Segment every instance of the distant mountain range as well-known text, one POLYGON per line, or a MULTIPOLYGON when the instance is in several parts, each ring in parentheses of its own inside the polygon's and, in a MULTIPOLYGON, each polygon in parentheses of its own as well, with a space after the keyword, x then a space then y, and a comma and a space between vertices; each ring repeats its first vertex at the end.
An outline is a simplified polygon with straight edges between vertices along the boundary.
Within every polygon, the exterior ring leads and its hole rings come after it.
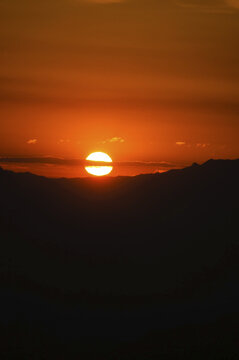
POLYGON ((173 170, 160 174, 139 175, 134 177, 59 179, 46 178, 27 173, 16 173, 0 169, 0 244, 1 284, 0 293, 2 300, 1 315, 2 359, 49 359, 74 359, 79 357, 99 359, 134 359, 193 359, 191 352, 196 346, 199 359, 219 359, 223 351, 232 359, 236 345, 234 327, 239 325, 238 316, 239 246, 238 226, 239 204, 239 160, 210 160, 201 165, 195 164, 182 170, 173 170), (209 344, 203 334, 208 333, 210 327, 216 333, 209 344), (152 345, 152 357, 143 354, 152 345), (224 348, 220 339, 221 334, 226 340, 224 348), (216 353, 210 358, 210 345, 216 353), (180 336, 184 337, 179 348, 180 336))

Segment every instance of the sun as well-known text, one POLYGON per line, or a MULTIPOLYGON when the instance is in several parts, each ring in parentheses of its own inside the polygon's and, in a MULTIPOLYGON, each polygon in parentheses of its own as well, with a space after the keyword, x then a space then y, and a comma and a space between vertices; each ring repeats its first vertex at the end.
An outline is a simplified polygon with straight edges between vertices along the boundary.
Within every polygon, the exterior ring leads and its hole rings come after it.
MULTIPOLYGON (((85 169, 89 174, 97 176, 103 176, 107 175, 112 171, 113 167, 111 166, 99 165, 101 166, 93 165, 91 166, 86 166, 85 169)), ((110 163, 113 161, 112 160, 108 154, 101 152, 93 152, 95 153, 91 153, 86 159, 88 161, 106 163, 110 163)))

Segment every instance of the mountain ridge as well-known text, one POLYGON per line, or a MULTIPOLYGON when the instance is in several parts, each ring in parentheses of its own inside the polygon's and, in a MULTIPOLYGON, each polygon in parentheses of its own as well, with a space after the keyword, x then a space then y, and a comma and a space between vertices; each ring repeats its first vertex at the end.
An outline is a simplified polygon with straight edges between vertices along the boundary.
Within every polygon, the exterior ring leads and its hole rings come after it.
MULTIPOLYGON (((232 163, 237 163, 239 162, 239 158, 233 159, 215 159, 211 158, 213 159, 209 159, 201 164, 194 162, 191 165, 180 168, 172 169, 170 169, 161 173, 161 172, 152 173, 144 174, 140 174, 132 176, 121 176, 123 175, 118 176, 114 176, 102 177, 102 179, 105 178, 115 179, 116 178, 136 178, 140 176, 150 176, 154 175, 158 176, 172 172, 188 169, 204 167, 211 166, 212 164, 221 166, 219 165, 227 163, 229 164, 232 163)), ((90 176, 82 178, 82 177, 67 178, 63 177, 49 177, 35 174, 29 171, 23 172, 16 172, 12 170, 4 169, 0 164, 0 173, 9 173, 30 175, 30 174, 38 177, 50 179, 63 179, 70 180, 85 179, 83 180, 90 179, 100 179, 100 177, 94 177, 90 176)), ((0 163, 1 165, 1 160, 0 163)))
MULTIPOLYGON (((146 347, 152 338, 154 348, 164 335, 169 343, 174 341, 174 329, 178 328, 175 344, 180 340, 181 332, 185 332, 184 342, 189 335, 188 325, 192 324, 199 331, 209 331, 210 324, 218 321, 228 327, 223 337, 230 339, 227 317, 238 319, 239 244, 238 239, 239 189, 239 160, 211 160, 206 163, 160 174, 140 175, 136 177, 61 179, 55 179, 0 170, 0 194, 1 198, 0 217, 0 294, 4 304, 0 314, 4 324, 0 326, 0 334, 12 334, 6 342, 8 349, 12 348, 12 338, 24 339, 26 345, 32 342, 28 335, 34 336, 37 352, 46 345, 57 355, 63 339, 66 344, 63 352, 68 359, 68 346, 73 347, 76 354, 82 354, 79 345, 85 349, 85 343, 95 344, 95 339, 107 339, 103 358, 108 360, 107 350, 116 343, 119 347, 124 337, 129 343, 134 335, 138 340, 130 351, 136 352, 138 359, 144 359, 136 348, 141 340, 146 347), (43 347, 42 338, 47 343, 43 347)), ((202 336, 205 345, 198 345, 206 348, 206 338, 202 336)), ((91 345, 87 346, 87 354, 91 352, 91 345)))

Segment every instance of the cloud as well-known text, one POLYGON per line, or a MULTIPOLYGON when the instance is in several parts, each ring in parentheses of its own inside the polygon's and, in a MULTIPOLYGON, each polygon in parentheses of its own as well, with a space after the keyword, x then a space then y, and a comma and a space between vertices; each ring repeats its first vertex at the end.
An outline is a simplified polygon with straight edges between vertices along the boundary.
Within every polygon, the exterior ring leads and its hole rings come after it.
POLYGON ((211 145, 210 143, 197 143, 193 144, 187 143, 184 141, 178 141, 177 140, 176 145, 179 146, 194 147, 203 149, 211 145))
POLYGON ((161 173, 160 174, 165 172, 168 170, 166 169, 158 169, 152 172, 155 174, 161 173))
POLYGON ((27 142, 27 144, 32 145, 36 144, 38 140, 36 139, 29 139, 27 142))
POLYGON ((177 3, 177 5, 186 10, 203 13, 214 14, 223 14, 232 13, 233 10, 230 8, 239 8, 239 0, 209 0, 211 1, 205 0, 179 0, 175 2, 177 3))
POLYGON ((58 142, 58 144, 63 144, 70 143, 70 140, 68 139, 60 139, 58 142))
POLYGON ((230 6, 234 8, 239 9, 239 0, 226 0, 226 3, 230 6))
POLYGON ((80 2, 99 4, 107 4, 122 3, 126 1, 124 0, 76 0, 73 2, 77 2, 80 3, 80 2))
POLYGON ((197 143, 196 146, 198 148, 205 148, 209 146, 211 144, 207 143, 197 143))
POLYGON ((112 138, 108 141, 112 143, 117 142, 124 143, 125 141, 123 138, 119 137, 114 137, 112 138))
POLYGON ((112 137, 112 138, 105 140, 104 139, 101 143, 103 144, 110 143, 123 143, 126 141, 121 137, 112 137))
POLYGON ((181 146, 186 145, 186 142, 182 141, 178 141, 177 140, 176 145, 181 146))

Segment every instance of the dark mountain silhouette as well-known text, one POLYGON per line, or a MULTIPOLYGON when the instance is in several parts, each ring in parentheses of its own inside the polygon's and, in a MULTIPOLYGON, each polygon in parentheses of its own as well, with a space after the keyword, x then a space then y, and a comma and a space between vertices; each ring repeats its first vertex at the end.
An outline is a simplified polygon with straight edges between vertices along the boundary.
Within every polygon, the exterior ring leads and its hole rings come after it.
POLYGON ((0 187, 1 205, 0 209, 1 307, 1 359, 212 359, 238 359, 238 336, 236 330, 239 324, 238 304, 239 256, 238 224, 239 192, 239 160, 210 160, 201 165, 194 164, 190 167, 180 170, 172 170, 165 173, 132 177, 72 179, 50 179, 27 173, 16 173, 0 169, 0 187))

